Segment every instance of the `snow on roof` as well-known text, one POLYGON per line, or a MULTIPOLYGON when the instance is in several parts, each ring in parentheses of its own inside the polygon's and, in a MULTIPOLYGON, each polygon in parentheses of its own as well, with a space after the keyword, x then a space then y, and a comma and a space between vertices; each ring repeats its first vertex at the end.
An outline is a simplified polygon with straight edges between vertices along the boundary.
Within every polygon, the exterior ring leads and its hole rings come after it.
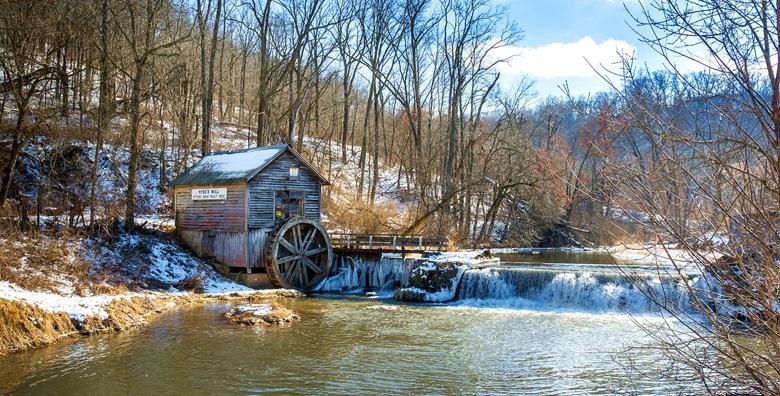
POLYGON ((265 149, 254 150, 229 154, 223 154, 208 156, 201 162, 201 167, 205 168, 212 167, 219 170, 224 174, 231 175, 242 175, 254 170, 265 163, 276 154, 280 150, 273 148, 263 148, 265 149))
POLYGON ((269 163, 289 146, 285 144, 280 144, 249 149, 218 152, 212 153, 204 157, 190 169, 175 179, 173 185, 191 185, 224 184, 248 180, 250 178, 269 163))

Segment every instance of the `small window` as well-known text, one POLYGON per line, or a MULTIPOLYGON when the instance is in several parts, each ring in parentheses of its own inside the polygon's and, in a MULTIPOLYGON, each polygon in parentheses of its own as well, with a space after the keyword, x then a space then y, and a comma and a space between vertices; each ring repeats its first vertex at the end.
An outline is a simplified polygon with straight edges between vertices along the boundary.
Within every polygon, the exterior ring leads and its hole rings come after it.
POLYGON ((289 175, 290 179, 297 179, 299 176, 299 167, 297 166, 293 166, 289 168, 289 175))
POLYGON ((275 198, 274 218, 276 223, 281 222, 293 217, 302 217, 304 214, 304 210, 305 194, 300 191, 276 191, 275 198))

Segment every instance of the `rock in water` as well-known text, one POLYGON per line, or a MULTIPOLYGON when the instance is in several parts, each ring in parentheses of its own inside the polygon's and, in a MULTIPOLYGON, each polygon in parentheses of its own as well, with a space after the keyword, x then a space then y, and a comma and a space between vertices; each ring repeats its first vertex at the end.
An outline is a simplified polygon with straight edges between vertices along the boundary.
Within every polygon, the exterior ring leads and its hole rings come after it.
POLYGON ((254 326, 283 325, 288 324, 301 318, 292 311, 275 303, 271 304, 248 304, 235 307, 224 315, 227 319, 236 324, 254 326))
POLYGON ((455 297, 458 285, 463 274, 470 266, 462 262, 448 261, 423 261, 418 267, 411 271, 407 284, 403 288, 396 290, 394 297, 396 300, 410 302, 447 302, 453 300, 455 297))

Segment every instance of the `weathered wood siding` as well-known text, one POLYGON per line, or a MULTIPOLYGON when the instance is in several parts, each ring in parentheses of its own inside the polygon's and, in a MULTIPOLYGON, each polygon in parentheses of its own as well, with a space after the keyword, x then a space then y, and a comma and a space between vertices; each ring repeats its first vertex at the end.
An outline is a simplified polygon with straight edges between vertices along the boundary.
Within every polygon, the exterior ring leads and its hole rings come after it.
POLYGON ((248 228, 253 229, 261 228, 270 229, 274 227, 274 201, 275 191, 301 191, 305 192, 304 211, 306 219, 320 221, 320 205, 321 183, 319 178, 293 155, 288 152, 284 152, 257 175, 248 182, 249 195, 249 209, 248 228), (291 180, 289 176, 289 170, 290 166, 299 166, 299 177, 291 180))
POLYGON ((179 236, 182 241, 200 257, 209 259, 213 259, 223 264, 238 267, 243 267, 247 266, 247 241, 245 232, 193 231, 195 230, 179 230, 179 236))
POLYGON ((202 237, 205 257, 212 257, 219 262, 232 266, 242 267, 247 266, 247 257, 246 232, 203 232, 202 237))
POLYGON ((250 229, 248 233, 248 239, 249 265, 251 267, 263 267, 263 256, 265 244, 269 230, 267 229, 250 229))
POLYGON ((204 200, 192 201, 191 196, 192 188, 206 188, 212 186, 180 186, 175 188, 176 226, 178 230, 220 231, 225 232, 242 232, 246 230, 246 216, 247 208, 246 185, 215 186, 213 187, 227 188, 227 200, 204 200))
POLYGON ((254 182, 256 183, 249 182, 249 210, 248 229, 263 228, 271 229, 274 225, 274 204, 275 190, 270 189, 262 183, 254 182))

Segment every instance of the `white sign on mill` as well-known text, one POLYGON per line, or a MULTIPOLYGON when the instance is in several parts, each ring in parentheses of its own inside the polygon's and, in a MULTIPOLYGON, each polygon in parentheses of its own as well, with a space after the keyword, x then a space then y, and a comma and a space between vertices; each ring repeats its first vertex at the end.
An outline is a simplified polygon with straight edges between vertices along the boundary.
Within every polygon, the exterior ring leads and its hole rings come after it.
POLYGON ((192 200, 225 200, 227 196, 227 188, 207 188, 203 189, 192 189, 192 200))

